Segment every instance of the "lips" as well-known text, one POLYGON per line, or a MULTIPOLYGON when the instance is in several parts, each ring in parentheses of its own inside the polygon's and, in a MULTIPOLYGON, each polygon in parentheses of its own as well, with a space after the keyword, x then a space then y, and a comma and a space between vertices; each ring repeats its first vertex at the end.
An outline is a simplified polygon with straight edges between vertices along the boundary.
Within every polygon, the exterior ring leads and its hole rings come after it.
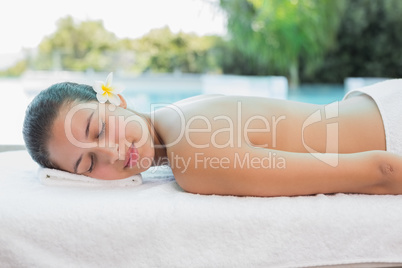
POLYGON ((126 154, 126 160, 124 168, 130 168, 135 165, 136 165, 137 162, 139 157, 138 150, 133 143, 129 148, 126 154))

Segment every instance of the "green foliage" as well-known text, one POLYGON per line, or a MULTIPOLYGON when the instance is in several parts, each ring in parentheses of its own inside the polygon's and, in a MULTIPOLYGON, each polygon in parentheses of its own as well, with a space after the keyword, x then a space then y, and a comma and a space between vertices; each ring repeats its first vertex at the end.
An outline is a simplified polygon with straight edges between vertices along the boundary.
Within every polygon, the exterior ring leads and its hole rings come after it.
POLYGON ((36 70, 61 70, 84 71, 89 69, 97 71, 123 70, 127 72, 173 72, 178 71, 188 73, 219 72, 221 69, 217 60, 215 44, 222 41, 222 37, 214 36, 198 36, 194 34, 178 33, 172 33, 168 27, 152 30, 142 38, 136 39, 118 39, 114 34, 107 31, 101 21, 87 21, 76 23, 71 16, 59 20, 56 31, 43 39, 39 46, 37 55, 25 60, 25 65, 19 64, 0 74, 1 75, 20 74, 27 69, 29 61, 29 67, 36 70))
POLYGON ((28 61, 25 59, 19 61, 11 67, 3 71, 0 71, 0 77, 17 77, 21 75, 26 70, 28 65, 28 61))
POLYGON ((119 39, 112 33, 106 30, 101 21, 92 21, 76 22, 71 16, 59 20, 56 31, 43 39, 36 54, 27 54, 27 58, 19 62, 7 70, 0 72, 0 76, 18 76, 28 68, 36 70, 58 69, 80 71, 91 69, 97 71, 123 70, 127 72, 168 72, 201 73, 209 72, 245 75, 285 75, 289 77, 293 86, 297 85, 299 73, 304 82, 319 82, 342 83, 346 77, 402 77, 402 36, 399 31, 402 27, 402 0, 220 0, 219 6, 227 13, 229 37, 225 38, 217 36, 201 36, 185 33, 172 33, 169 28, 155 29, 138 39, 119 39))
POLYGON ((106 31, 101 21, 85 21, 80 23, 76 23, 71 16, 59 20, 57 31, 53 34, 44 38, 40 44, 38 56, 34 62, 35 69, 62 69, 78 71, 83 71, 88 69, 92 69, 99 71, 109 68, 112 63, 111 59, 106 54, 111 51, 116 51, 118 41, 114 34, 106 31))
POLYGON ((325 60, 318 70, 313 74, 303 74, 303 80, 313 82, 342 83, 346 77, 402 77, 402 35, 400 34, 402 27, 402 1, 398 0, 350 0, 343 16, 336 38, 336 46, 326 55, 325 60))
POLYGON ((137 55, 135 67, 137 71, 170 72, 180 71, 186 73, 200 73, 208 71, 216 71, 218 67, 210 51, 219 38, 214 36, 206 36, 200 37, 194 34, 190 34, 180 33, 176 34, 172 33, 168 27, 152 30, 142 38, 133 41, 133 48, 137 55))
MULTIPOLYGON (((235 46, 233 42, 229 42, 220 38, 215 44, 212 50, 214 57, 221 69, 222 73, 228 74, 245 75, 266 75, 267 73, 266 65, 259 62, 256 58, 242 52, 235 46)), ((274 74, 272 71, 270 74, 274 74)))
POLYGON ((221 0, 220 4, 227 14, 228 18, 228 28, 233 42, 238 50, 252 60, 255 65, 264 70, 266 75, 276 71, 291 77, 291 84, 298 84, 298 72, 300 60, 304 62, 306 69, 313 70, 320 63, 324 54, 333 44, 335 34, 338 27, 340 15, 344 6, 344 0, 221 0))

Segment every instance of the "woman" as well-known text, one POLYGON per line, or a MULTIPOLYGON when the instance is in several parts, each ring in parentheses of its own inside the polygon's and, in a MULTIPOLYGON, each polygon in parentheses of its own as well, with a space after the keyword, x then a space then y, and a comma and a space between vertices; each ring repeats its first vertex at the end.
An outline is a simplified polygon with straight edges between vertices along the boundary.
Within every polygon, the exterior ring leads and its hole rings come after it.
POLYGON ((92 87, 73 83, 62 83, 54 85, 39 94, 27 109, 23 132, 27 148, 34 160, 44 167, 55 168, 100 179, 121 179, 144 171, 154 165, 170 165, 179 185, 189 193, 250 196, 285 196, 333 193, 402 194, 402 161, 398 133, 389 123, 394 113, 398 119, 402 117, 402 80, 391 80, 361 91, 353 92, 342 101, 326 105, 319 105, 264 98, 214 95, 203 95, 183 100, 171 105, 156 109, 149 114, 141 114, 127 108, 124 96, 109 94, 112 90, 109 83, 92 87), (109 100, 118 105, 103 102, 107 99, 100 97, 108 95, 114 97, 109 100), (388 103, 393 108, 387 111, 388 103))

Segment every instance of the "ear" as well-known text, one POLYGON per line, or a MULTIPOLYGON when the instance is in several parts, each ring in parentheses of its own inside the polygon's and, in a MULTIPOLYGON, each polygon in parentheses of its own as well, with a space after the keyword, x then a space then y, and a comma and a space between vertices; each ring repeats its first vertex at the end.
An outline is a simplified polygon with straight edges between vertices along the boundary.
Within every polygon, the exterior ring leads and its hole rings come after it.
POLYGON ((127 107, 127 103, 125 99, 122 95, 118 94, 117 94, 119 97, 121 101, 120 105, 118 106, 124 109, 128 108, 127 107))

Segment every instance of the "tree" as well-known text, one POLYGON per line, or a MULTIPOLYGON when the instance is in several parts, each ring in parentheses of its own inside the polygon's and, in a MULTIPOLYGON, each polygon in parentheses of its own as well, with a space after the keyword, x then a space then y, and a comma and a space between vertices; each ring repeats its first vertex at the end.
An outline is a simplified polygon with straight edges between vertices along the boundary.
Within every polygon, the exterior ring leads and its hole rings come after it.
POLYGON ((27 68, 28 64, 28 61, 25 59, 23 59, 14 64, 14 65, 3 71, 0 71, 0 76, 12 77, 16 77, 21 75, 27 68))
POLYGON ((56 31, 43 39, 39 46, 37 55, 26 59, 22 62, 6 71, 0 73, 0 75, 20 75, 28 66, 35 70, 49 70, 54 69, 78 71, 92 70, 97 71, 123 70, 127 72, 173 72, 178 71, 187 73, 221 72, 218 56, 219 52, 215 47, 217 43, 222 43, 222 38, 218 36, 198 36, 194 34, 181 33, 172 33, 168 27, 153 30, 139 39, 117 39, 115 35, 105 30, 101 21, 87 21, 76 23, 71 16, 59 20, 56 31))
POLYGON ((76 23, 71 16, 59 20, 56 32, 51 35, 44 38, 39 46, 38 56, 34 62, 36 69, 64 69, 78 71, 83 71, 88 69, 103 70, 109 67, 113 63, 108 53, 116 51, 118 47, 118 41, 115 35, 104 28, 102 21, 85 21, 80 23, 76 23))
POLYGON ((342 83, 346 77, 402 77, 402 36, 400 33, 402 26, 402 1, 398 0, 349 0, 336 37, 336 46, 328 52, 320 68, 312 75, 303 74, 304 78, 312 82, 319 81, 334 83, 342 83))
POLYGON ((132 49, 136 52, 136 70, 141 72, 145 71, 162 72, 173 72, 178 71, 186 73, 200 73, 213 70, 214 71, 218 69, 217 64, 213 56, 210 52, 219 38, 215 36, 204 36, 200 37, 194 34, 188 34, 181 32, 176 34, 171 32, 167 26, 163 28, 152 30, 141 38, 133 41, 132 49))
POLYGON ((262 72, 271 73, 278 71, 283 73, 289 77, 291 87, 298 87, 300 62, 304 63, 303 67, 312 70, 320 63, 325 52, 333 45, 339 22, 345 4, 345 0, 224 0, 220 0, 221 7, 226 11, 228 19, 228 28, 232 40, 238 49, 253 60, 258 67, 266 69, 262 72))

